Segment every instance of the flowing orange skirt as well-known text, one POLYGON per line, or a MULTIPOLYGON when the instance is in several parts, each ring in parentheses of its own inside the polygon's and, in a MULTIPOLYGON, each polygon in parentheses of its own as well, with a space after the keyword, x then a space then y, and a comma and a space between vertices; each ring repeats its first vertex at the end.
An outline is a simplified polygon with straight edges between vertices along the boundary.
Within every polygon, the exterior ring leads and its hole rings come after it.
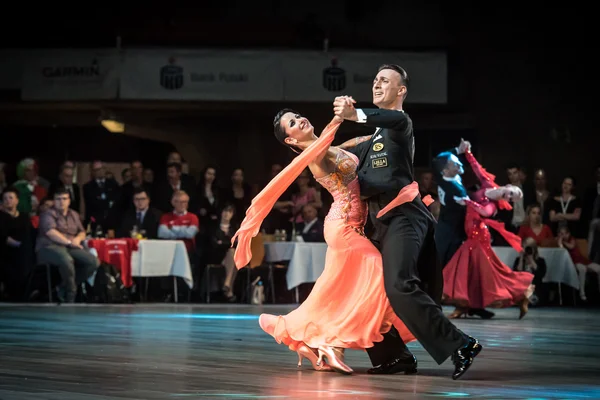
POLYGON ((342 220, 326 221, 324 233, 328 247, 324 270, 307 299, 295 310, 284 316, 261 314, 259 322, 263 330, 294 351, 303 343, 310 347, 329 346, 353 349, 363 349, 372 347, 374 342, 383 341, 382 335, 395 326, 406 344, 416 339, 394 313, 387 298, 384 287, 382 259, 380 253, 367 238, 360 235, 350 226, 342 220))

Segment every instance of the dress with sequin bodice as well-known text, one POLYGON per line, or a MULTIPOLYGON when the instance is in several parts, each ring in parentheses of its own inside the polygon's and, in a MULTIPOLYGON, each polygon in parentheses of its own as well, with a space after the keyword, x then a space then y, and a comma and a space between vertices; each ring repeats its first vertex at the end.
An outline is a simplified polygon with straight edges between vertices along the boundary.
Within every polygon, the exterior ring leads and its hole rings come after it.
POLYGON ((473 201, 467 203, 467 209, 465 221, 465 231, 469 239, 478 240, 488 251, 492 251, 491 246, 491 236, 487 224, 488 219, 484 218, 477 212, 477 208, 481 208, 487 206, 495 206, 494 202, 485 196, 485 189, 481 189, 473 195, 473 201))
POLYGON ((367 207, 366 202, 360 200, 360 189, 357 175, 358 159, 354 154, 341 150, 336 159, 336 166, 334 172, 326 176, 316 179, 332 196, 334 201, 331 206, 330 210, 325 219, 326 221, 343 219, 347 223, 356 228, 362 228, 365 224, 367 213, 367 207))

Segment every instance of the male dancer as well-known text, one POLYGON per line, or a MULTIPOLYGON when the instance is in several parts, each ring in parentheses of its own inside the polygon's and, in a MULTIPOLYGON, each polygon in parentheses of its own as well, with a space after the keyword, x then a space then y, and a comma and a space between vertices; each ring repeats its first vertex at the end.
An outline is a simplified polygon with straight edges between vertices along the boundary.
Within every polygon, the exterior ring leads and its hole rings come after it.
MULTIPOLYGON (((461 176, 464 172, 463 164, 457 157, 470 149, 470 143, 461 139, 460 146, 438 154, 433 161, 433 168, 436 173, 436 179, 441 207, 435 234, 435 242, 442 268, 445 267, 460 247, 466 238, 466 234, 464 226, 465 222, 466 207, 455 200, 459 198, 468 198, 467 192, 462 182, 461 176)), ((468 309, 468 315, 477 315, 484 319, 491 319, 495 314, 484 309, 468 309)), ((457 309, 449 317, 456 318, 463 314, 463 310, 457 309)))
MULTIPOLYGON (((391 210, 380 219, 376 217, 378 212, 397 196, 400 190, 414 181, 413 161, 414 153, 414 139, 411 119, 402 111, 402 105, 407 93, 408 77, 405 70, 396 65, 387 64, 381 66, 373 84, 373 102, 379 109, 354 109, 352 98, 345 96, 337 97, 334 102, 334 113, 342 118, 379 128, 374 135, 353 149, 360 161, 358 173, 362 197, 368 198, 370 218, 375 229, 372 239, 382 252, 386 293, 395 312, 438 364, 442 363, 451 355, 455 368, 452 377, 457 379, 465 373, 482 347, 477 340, 466 335, 455 327, 444 315, 440 305, 443 279, 435 248, 434 235, 435 220, 418 196, 413 202, 403 204, 391 210), (423 291, 425 286, 431 295, 423 291)), ((368 372, 378 374, 416 371, 417 361, 398 336, 397 331, 393 330, 384 336, 384 341, 377 343, 368 352, 374 367, 368 372)))

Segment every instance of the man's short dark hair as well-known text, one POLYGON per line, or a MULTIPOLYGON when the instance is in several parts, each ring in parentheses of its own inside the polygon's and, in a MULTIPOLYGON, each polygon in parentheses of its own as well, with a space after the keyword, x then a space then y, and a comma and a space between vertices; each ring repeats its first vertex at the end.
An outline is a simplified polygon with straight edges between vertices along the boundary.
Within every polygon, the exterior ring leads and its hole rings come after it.
POLYGON ((2 193, 0 199, 3 199, 4 195, 4 194, 11 193, 15 194, 16 198, 19 199, 19 193, 17 189, 15 187, 11 186, 6 188, 2 191, 2 193))
POLYGON ((182 164, 174 162, 172 163, 168 163, 167 165, 167 169, 171 168, 175 168, 177 172, 181 173, 182 171, 182 164))
POLYGON ((434 165, 437 170, 442 171, 445 169, 448 164, 448 163, 452 158, 452 153, 448 151, 446 151, 437 155, 437 156, 434 160, 434 165))
POLYGON ((70 200, 71 199, 71 195, 69 191, 63 186, 60 186, 54 191, 53 196, 55 198, 58 196, 65 195, 65 194, 69 196, 70 200))
POLYGON ((379 66, 378 71, 379 72, 383 70, 388 69, 392 70, 396 72, 400 75, 401 79, 401 84, 405 86, 408 90, 409 86, 409 78, 407 73, 405 69, 396 64, 383 64, 379 66))
POLYGON ((144 193, 142 194, 146 194, 147 197, 150 198, 150 194, 148 193, 144 187, 139 187, 134 189, 133 196, 136 197, 134 196, 144 193))

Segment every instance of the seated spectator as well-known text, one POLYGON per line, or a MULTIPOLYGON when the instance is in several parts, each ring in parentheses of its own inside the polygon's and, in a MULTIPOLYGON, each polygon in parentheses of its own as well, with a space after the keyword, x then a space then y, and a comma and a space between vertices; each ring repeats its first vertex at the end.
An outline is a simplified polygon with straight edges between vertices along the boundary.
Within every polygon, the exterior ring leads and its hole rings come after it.
POLYGON ((99 260, 82 247, 82 243, 86 236, 79 214, 70 208, 70 195, 65 189, 58 189, 54 194, 54 207, 43 213, 40 217, 40 224, 36 246, 38 263, 46 263, 57 266, 62 280, 62 288, 65 302, 74 302, 77 291, 77 287, 91 276, 99 265, 99 260))
POLYGON ((233 216, 235 212, 235 208, 232 204, 228 204, 223 208, 218 226, 214 225, 209 235, 210 248, 207 260, 207 264, 219 264, 225 267, 226 274, 222 290, 225 297, 229 302, 236 302, 236 297, 233 292, 234 284, 237 271, 234 260, 234 250, 231 246, 231 239, 237 230, 237 226, 232 225, 233 216))
MULTIPOLYGON (((177 240, 182 240, 185 244, 189 256, 192 264, 193 281, 197 283, 197 259, 195 249, 195 238, 199 231, 199 221, 195 214, 188 212, 189 201, 189 197, 185 191, 177 191, 173 194, 172 201, 173 211, 168 213, 163 214, 160 220, 158 231, 158 237, 162 239, 177 240)), ((169 291, 171 286, 171 279, 161 279, 161 287, 163 291, 169 291)), ((170 301, 172 296, 168 294, 164 301, 170 301)))
POLYGON ((196 215, 188 212, 189 197, 185 191, 176 191, 172 197, 172 204, 174 211, 162 215, 158 230, 158 237, 162 239, 181 240, 185 243, 188 253, 193 253, 195 246, 195 237, 199 230, 199 222, 196 215))
POLYGON ((587 301, 587 299, 585 291, 586 277, 588 271, 592 271, 598 274, 598 282, 600 288, 600 265, 592 262, 582 255, 577 245, 576 240, 571 234, 569 227, 565 225, 559 228, 558 243, 559 247, 565 248, 569 253, 575 266, 576 266, 580 281, 580 297, 582 301, 587 301))
POLYGON ((553 241, 554 237, 550 227, 542 223, 542 215, 541 206, 537 203, 532 205, 528 206, 526 223, 520 226, 518 234, 522 239, 531 238, 535 240, 537 246, 548 246, 553 241))
POLYGON ((522 244, 523 250, 519 256, 515 261, 513 267, 514 271, 523 271, 528 272, 534 275, 534 278, 532 284, 535 285, 535 300, 532 298, 532 304, 537 305, 541 305, 547 302, 549 291, 548 284, 542 283, 547 271, 547 265, 544 258, 539 256, 538 246, 534 238, 529 237, 524 239, 522 244))
MULTIPOLYGON (((318 212, 316 208, 310 204, 304 206, 302 210, 302 217, 304 222, 296 225, 296 235, 301 235, 304 242, 325 242, 324 233, 324 223, 318 217, 318 212)), ((295 237, 290 239, 295 240, 295 237)))
POLYGON ((311 175, 309 170, 305 169, 298 177, 295 182, 296 184, 296 189, 292 196, 291 201, 293 202, 292 213, 292 221, 298 224, 304 222, 302 215, 302 210, 304 206, 308 204, 311 205, 318 210, 322 208, 323 205, 319 193, 311 183, 311 175))
POLYGON ((149 195, 144 188, 137 188, 134 192, 133 200, 135 208, 126 212, 123 216, 122 222, 118 233, 118 237, 130 237, 133 232, 138 232, 145 238, 150 239, 154 239, 158 238, 158 229, 161 216, 160 211, 150 207, 151 200, 149 195))
POLYGON ((18 301, 22 300, 25 288, 25 285, 33 264, 32 229, 29 215, 18 211, 19 194, 17 190, 9 187, 2 192, 2 210, 0 212, 0 281, 5 283, 5 293, 10 301, 18 301))

